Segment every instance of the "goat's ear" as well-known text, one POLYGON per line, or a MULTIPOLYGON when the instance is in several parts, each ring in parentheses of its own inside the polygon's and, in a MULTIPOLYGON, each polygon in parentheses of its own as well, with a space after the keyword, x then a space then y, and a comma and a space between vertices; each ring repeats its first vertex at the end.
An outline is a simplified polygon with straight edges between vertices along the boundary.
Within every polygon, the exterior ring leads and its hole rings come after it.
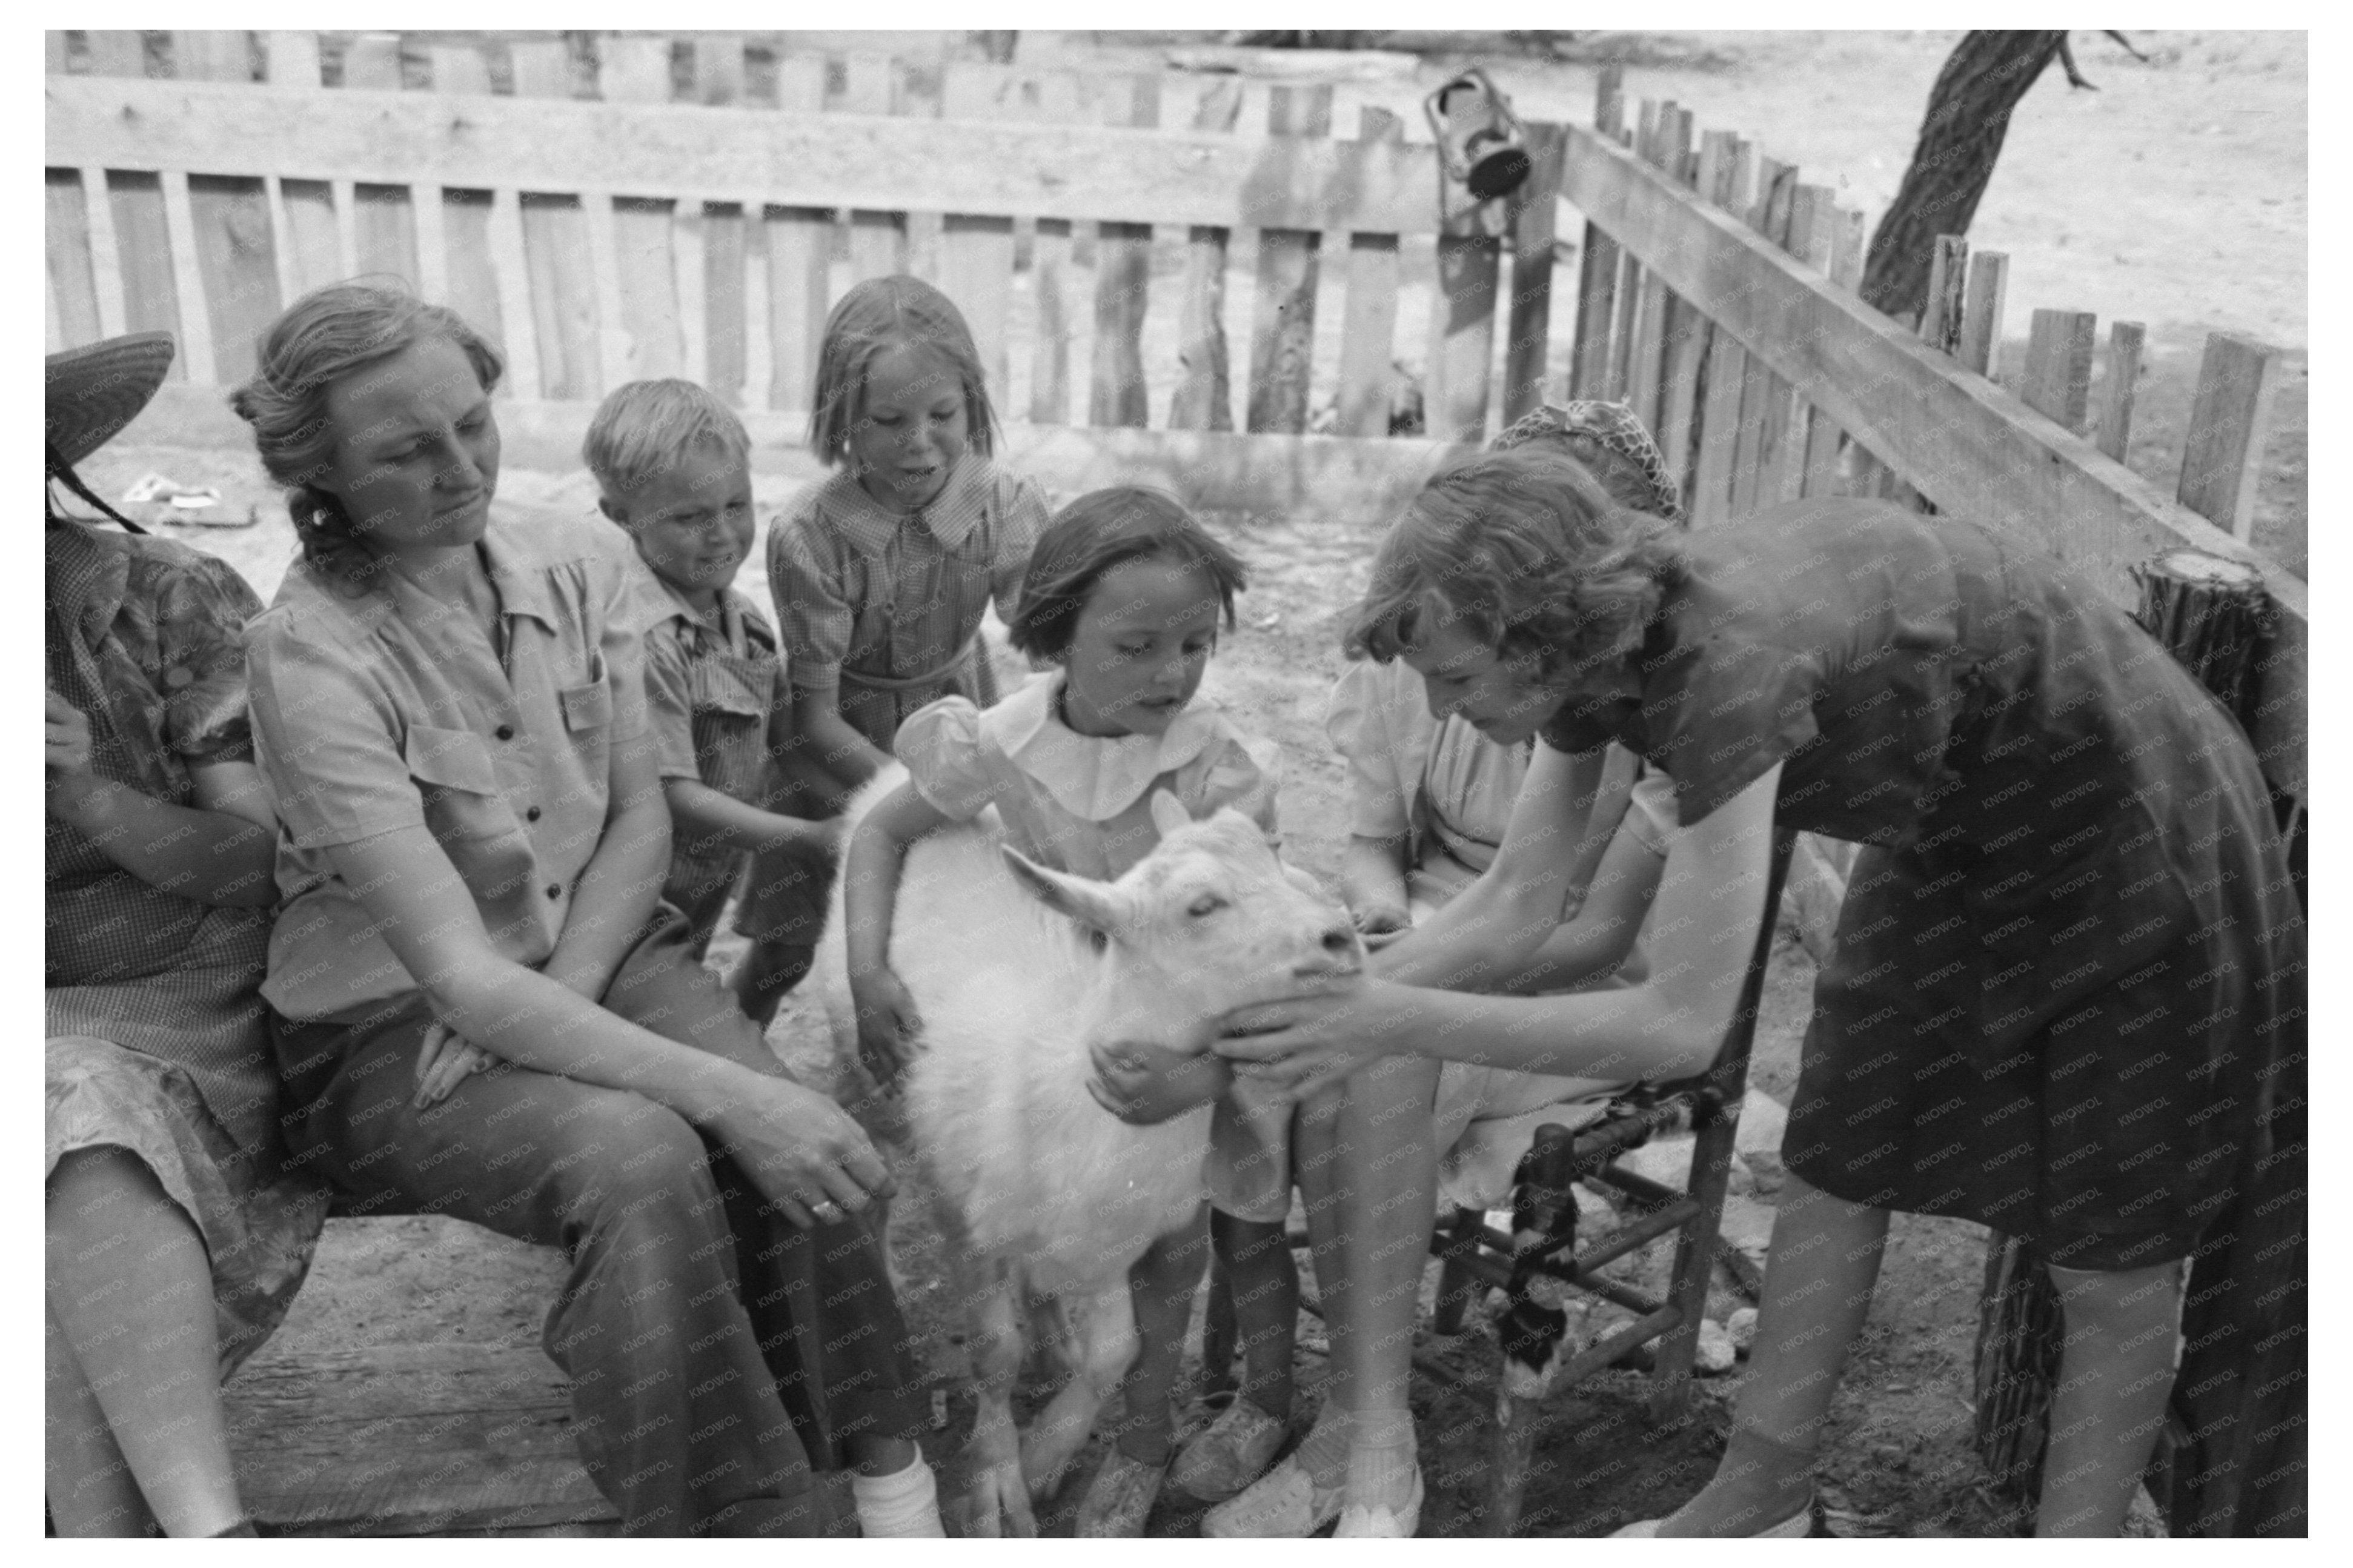
POLYGON ((1057 872, 1037 864, 1008 846, 998 846, 1016 878, 1039 900, 1084 927, 1109 936, 1115 935, 1124 921, 1126 906, 1119 893, 1110 885, 1057 872))
POLYGON ((1157 833, 1163 840, 1177 830, 1191 825, 1192 819, 1183 805, 1171 791, 1164 788, 1154 790, 1149 802, 1150 814, 1157 833))
POLYGON ((1282 868, 1283 875, 1294 887, 1318 899, 1327 899, 1330 895, 1326 888, 1312 874, 1283 862, 1282 868))

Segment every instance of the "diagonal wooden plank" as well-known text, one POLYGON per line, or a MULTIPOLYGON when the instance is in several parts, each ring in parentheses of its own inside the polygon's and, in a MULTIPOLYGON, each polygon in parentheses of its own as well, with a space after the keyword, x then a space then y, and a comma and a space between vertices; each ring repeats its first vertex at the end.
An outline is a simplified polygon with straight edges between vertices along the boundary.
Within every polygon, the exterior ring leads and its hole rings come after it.
POLYGON ((1637 252, 1717 324, 1940 507, 1993 526, 2076 563, 2103 592, 2128 609, 2138 602, 2131 567, 2183 543, 2254 567, 2283 611, 2257 723, 2256 747, 2274 782, 2300 799, 2306 786, 2305 694, 2309 599, 2305 582, 1991 383, 1929 349, 1894 322, 1866 308, 1727 216, 1694 202, 1661 175, 1591 132, 1572 125, 1562 196, 1637 252))

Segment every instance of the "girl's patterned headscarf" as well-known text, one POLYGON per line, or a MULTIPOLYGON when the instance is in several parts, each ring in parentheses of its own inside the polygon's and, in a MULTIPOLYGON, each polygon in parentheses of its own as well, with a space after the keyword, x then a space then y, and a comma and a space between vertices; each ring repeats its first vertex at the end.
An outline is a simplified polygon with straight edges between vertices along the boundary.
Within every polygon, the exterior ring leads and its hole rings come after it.
POLYGON ((1632 463, 1640 471, 1651 493, 1651 504, 1643 509, 1677 524, 1687 522, 1681 505, 1679 488, 1656 441, 1626 405, 1595 400, 1577 400, 1561 407, 1545 406, 1520 418, 1495 439, 1489 450, 1500 452, 1542 438, 1577 437, 1632 463))

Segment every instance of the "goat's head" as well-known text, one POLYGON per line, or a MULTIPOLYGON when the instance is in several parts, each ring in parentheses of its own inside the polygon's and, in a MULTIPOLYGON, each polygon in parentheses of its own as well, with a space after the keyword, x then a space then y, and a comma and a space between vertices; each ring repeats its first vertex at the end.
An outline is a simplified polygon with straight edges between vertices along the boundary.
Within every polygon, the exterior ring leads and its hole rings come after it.
POLYGON ((1305 874, 1285 865, 1254 821, 1230 807, 1196 823, 1169 792, 1160 790, 1150 804, 1161 841, 1150 855, 1113 884, 1044 869, 1008 848, 1005 853, 1018 879, 1047 905, 1080 925, 1106 956, 1106 980, 1086 1025, 1091 1040, 1143 1040, 1184 1050, 1207 1049, 1215 1020, 1235 1008, 1342 983, 1360 971, 1364 951, 1346 911, 1305 874))

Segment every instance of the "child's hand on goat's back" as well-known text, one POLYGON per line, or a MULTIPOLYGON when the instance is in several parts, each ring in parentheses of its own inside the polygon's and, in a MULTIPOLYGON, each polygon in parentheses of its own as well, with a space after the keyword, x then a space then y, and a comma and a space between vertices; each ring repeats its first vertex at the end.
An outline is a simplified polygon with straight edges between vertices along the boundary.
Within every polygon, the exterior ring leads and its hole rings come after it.
POLYGON ((1230 1085, 1230 1070, 1221 1059, 1208 1052, 1187 1052, 1150 1043, 1121 1041, 1097 1044, 1091 1053, 1096 1074, 1088 1084, 1089 1092, 1106 1111, 1134 1125, 1155 1125, 1217 1100, 1230 1085))
POLYGON ((912 997, 897 975, 886 966, 879 965, 863 975, 853 974, 851 983, 860 1059, 878 1086, 892 1088, 906 1063, 908 1046, 919 1036, 923 1022, 912 997))

